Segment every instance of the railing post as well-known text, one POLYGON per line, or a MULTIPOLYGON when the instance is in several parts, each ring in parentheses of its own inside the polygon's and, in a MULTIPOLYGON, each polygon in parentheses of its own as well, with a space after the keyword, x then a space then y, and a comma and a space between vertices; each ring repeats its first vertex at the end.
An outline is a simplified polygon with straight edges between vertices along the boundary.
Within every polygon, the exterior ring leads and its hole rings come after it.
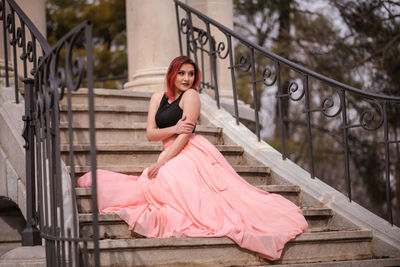
POLYGON ((239 118, 238 103, 238 99, 236 85, 235 73, 234 66, 234 58, 233 53, 232 40, 231 35, 225 35, 227 36, 228 44, 229 57, 230 63, 230 67, 229 67, 231 74, 232 89, 233 93, 234 107, 236 124, 239 125, 239 118))
POLYGON ((6 86, 8 87, 10 86, 9 79, 8 52, 7 32, 6 21, 6 2, 4 1, 2 1, 1 5, 2 11, 3 29, 3 40, 4 56, 5 68, 5 72, 6 86))
MULTIPOLYGON (((283 90, 281 84, 280 66, 280 62, 279 61, 275 61, 274 65, 275 65, 277 81, 277 92, 276 96, 278 103, 279 122, 281 137, 281 148, 282 160, 286 160, 286 152, 285 137, 285 133, 283 121, 282 108, 282 100, 283 90)), ((277 126, 278 125, 274 126, 277 127, 277 126)))
POLYGON ((175 7, 177 23, 177 27, 179 42, 179 47, 180 55, 183 55, 182 40, 181 35, 180 28, 179 24, 180 26, 179 15, 178 5, 175 1, 175 7))
POLYGON ((25 88, 24 95, 25 93, 25 115, 23 116, 24 124, 23 136, 26 142, 24 146, 26 153, 26 210, 27 208, 26 216, 27 220, 26 227, 22 232, 22 245, 27 246, 42 245, 40 231, 37 227, 38 221, 36 217, 36 202, 35 169, 34 130, 35 132, 34 125, 32 121, 34 107, 33 102, 34 104, 33 88, 34 80, 30 78, 27 78, 23 80, 25 88))
POLYGON ((258 111, 259 113, 258 100, 257 90, 256 85, 257 87, 256 80, 256 71, 254 53, 254 48, 251 47, 250 50, 250 58, 252 73, 252 88, 254 104, 255 119, 256 127, 256 134, 259 142, 260 141, 261 141, 260 133, 260 129, 258 111))
POLYGON ((12 47, 13 53, 13 66, 14 80, 14 84, 15 98, 16 104, 19 104, 18 83, 18 70, 17 51, 17 42, 15 30, 15 12, 12 8, 11 11, 11 19, 12 19, 10 27, 9 32, 12 36, 10 42, 9 42, 12 47))
POLYGON ((309 85, 308 79, 308 75, 303 75, 302 78, 303 82, 303 86, 305 93, 305 99, 306 113, 307 127, 308 147, 310 162, 310 172, 311 178, 315 179, 314 159, 313 153, 312 138, 311 124, 312 124, 311 118, 310 107, 310 93, 308 83, 309 85))
POLYGON ((350 202, 351 201, 352 201, 351 189, 350 172, 350 161, 349 157, 350 157, 348 141, 348 127, 347 116, 346 99, 346 95, 345 90, 342 89, 340 94, 342 109, 342 119, 343 141, 343 145, 345 173, 347 189, 347 194, 350 202))
POLYGON ((97 166, 95 128, 95 112, 94 114, 95 106, 94 100, 93 81, 93 66, 92 43, 92 26, 91 22, 87 22, 85 29, 85 41, 87 69, 86 72, 88 84, 88 95, 89 117, 90 139, 90 161, 92 177, 92 203, 93 233, 94 255, 94 266, 101 266, 100 259, 99 236, 99 222, 98 213, 97 190, 97 166))
POLYGON ((387 113, 387 105, 388 105, 387 101, 384 101, 383 106, 384 128, 384 140, 385 160, 386 192, 387 216, 387 220, 392 226, 393 224, 393 218, 392 211, 391 196, 390 175, 390 163, 389 136, 388 122, 387 113))

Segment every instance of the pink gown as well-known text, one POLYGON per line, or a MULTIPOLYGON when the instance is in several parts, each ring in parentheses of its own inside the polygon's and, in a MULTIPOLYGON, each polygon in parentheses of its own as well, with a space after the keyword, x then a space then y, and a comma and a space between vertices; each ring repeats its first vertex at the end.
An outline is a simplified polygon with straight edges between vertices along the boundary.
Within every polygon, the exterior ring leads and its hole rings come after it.
MULTIPOLYGON (((249 184, 237 174, 219 151, 206 139, 199 135, 193 135, 179 154, 161 167, 156 177, 151 180, 147 178, 147 169, 139 176, 132 176, 99 169, 97 173, 98 185, 98 204, 100 213, 116 213, 128 224, 130 229, 137 233, 150 238, 183 237, 229 237, 241 247, 251 250, 270 260, 275 260, 280 258, 285 243, 306 231, 308 225, 299 208, 294 204, 280 195, 263 191, 249 184)), ((91 176, 90 172, 79 178, 78 183, 80 187, 91 187, 91 176)), ((160 160, 173 142, 166 143, 164 151, 159 156, 160 160)))

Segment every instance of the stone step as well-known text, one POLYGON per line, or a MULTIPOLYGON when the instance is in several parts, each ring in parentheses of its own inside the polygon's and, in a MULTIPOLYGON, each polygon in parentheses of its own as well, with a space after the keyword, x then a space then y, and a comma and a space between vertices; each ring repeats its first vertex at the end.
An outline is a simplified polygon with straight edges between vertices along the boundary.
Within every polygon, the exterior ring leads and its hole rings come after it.
MULTIPOLYGON (((300 206, 300 196, 299 198, 300 189, 298 186, 286 185, 257 185, 256 187, 265 191, 272 193, 279 194, 283 196, 291 201, 298 206, 300 206)), ((79 213, 91 213, 92 211, 91 188, 81 188, 77 187, 79 188, 75 188, 75 191, 77 199, 77 205, 79 213)), ((314 216, 332 216, 331 209, 326 209, 320 208, 312 209, 308 208, 307 215, 314 216), (326 213, 321 213, 323 211, 326 213)))
MULTIPOLYGON (((135 92, 122 90, 102 89, 95 89, 95 114, 96 127, 103 127, 108 126, 118 128, 119 125, 130 125, 134 123, 147 121, 148 105, 152 93, 144 92, 135 92)), ((71 104, 71 109, 73 113, 73 122, 78 123, 83 126, 88 126, 88 107, 87 90, 82 88, 77 91, 72 93, 71 104)), ((68 107, 66 94, 60 102, 60 122, 67 122, 67 115, 68 107)), ((197 124, 202 124, 202 119, 200 115, 197 124)))
POLYGON ((300 195, 301 189, 299 186, 293 185, 257 185, 258 188, 268 192, 271 193, 279 194, 291 201, 298 206, 301 206, 301 200, 300 195))
MULTIPOLYGON (((1 69, 0 74, 0 84, 2 87, 6 87, 6 84, 5 71, 1 69)), ((14 76, 13 72, 9 73, 9 87, 15 88, 14 87, 14 76)), ((20 82, 18 83, 22 83, 22 84, 24 83, 20 82)))
POLYGON ((22 246, 21 241, 15 241, 13 242, 0 242, 0 266, 2 266, 1 257, 1 256, 9 251, 13 250, 14 249, 22 246))
MULTIPOLYGON (((255 185, 259 185, 270 184, 271 176, 270 177, 271 171, 270 167, 259 166, 237 165, 232 165, 233 169, 243 178, 249 183, 255 185)), ((143 165, 139 165, 115 166, 98 166, 98 169, 103 169, 126 174, 139 176, 147 166, 150 166, 147 164, 143 165)), ((91 166, 82 166, 76 165, 74 169, 75 173, 75 177, 80 177, 85 173, 91 170, 91 166)), ((71 167, 67 166, 69 172, 71 167)))
MULTIPOLYGON (((101 239, 105 239, 109 238, 114 239, 121 239, 135 237, 135 233, 129 230, 128 226, 118 215, 114 214, 99 214, 99 236, 101 239)), ((309 223, 309 227, 307 232, 320 232, 329 230, 331 229, 325 229, 323 225, 328 225, 326 221, 329 221, 333 215, 332 209, 324 208, 304 207, 306 208, 302 208, 303 214, 309 223)), ((92 218, 92 213, 79 213, 80 231, 80 235, 93 237, 92 218)), ((79 200, 78 205, 79 207, 79 200)))
MULTIPOLYGON (((125 145, 101 144, 97 144, 97 164, 100 166, 118 166, 137 165, 145 163, 152 163, 156 162, 160 154, 163 150, 163 144, 151 143, 146 142, 141 144, 123 144, 125 145)), ((243 148, 239 146, 229 145, 216 145, 217 149, 221 152, 230 164, 235 165, 240 165, 245 163, 245 160, 243 156, 243 148)), ((85 166, 90 165, 90 146, 86 144, 73 145, 74 155, 74 165, 78 165, 85 166)), ((61 159, 69 166, 69 145, 65 144, 60 145, 61 159)))
MULTIPOLYGON (((94 92, 94 99, 95 105, 115 105, 119 106, 124 105, 131 106, 135 105, 142 106, 148 106, 152 93, 150 92, 146 92, 132 91, 116 89, 107 89, 95 88, 93 92, 94 92)), ((81 88, 76 91, 72 92, 71 97, 71 104, 88 105, 88 92, 87 88, 81 88)), ((64 97, 60 102, 62 104, 67 104, 67 93, 64 97)))
MULTIPOLYGON (((316 263, 312 263, 290 264, 279 264, 273 266, 280 267, 387 267, 391 266, 393 267, 398 266, 396 267, 400 266, 400 258, 375 258, 377 259, 357 260, 351 260, 327 262, 320 263, 320 262, 316 263)), ((259 267, 266 266, 268 265, 261 265, 263 266, 259 266, 259 267)))
MULTIPOLYGON (((116 127, 108 125, 96 128, 96 144, 121 144, 132 143, 140 141, 147 142, 146 129, 146 122, 137 122, 130 124, 121 124, 116 127)), ((222 128, 200 125, 196 125, 196 134, 200 134, 214 144, 223 145, 222 128)), ((86 126, 82 126, 77 123, 72 123, 73 133, 73 143, 76 144, 89 143, 89 128, 86 126)), ((60 143, 69 143, 69 137, 68 124, 65 122, 60 122, 60 143)))
MULTIPOLYGON (((134 105, 129 106, 107 105, 95 105, 95 127, 103 128, 104 127, 115 127, 117 128, 121 125, 132 125, 138 122, 146 122, 147 120, 148 107, 144 106, 134 105)), ((71 107, 72 113, 73 115, 72 122, 82 126, 83 127, 89 127, 89 114, 87 105, 79 104, 73 104, 71 107)), ((60 106, 60 121, 63 122, 69 121, 67 116, 68 112, 68 106, 64 104, 60 106)))
POLYGON ((334 214, 333 210, 329 208, 319 207, 308 207, 306 208, 302 208, 303 214, 307 220, 308 224, 308 227, 307 232, 313 232, 332 231, 336 231, 340 230, 340 228, 334 227, 331 222, 333 218, 334 214))
MULTIPOLYGON (((372 232, 365 230, 356 230, 354 231, 344 231, 305 233, 288 242, 283 251, 281 259, 273 262, 262 259, 253 252, 238 247, 233 241, 226 237, 216 238, 165 238, 111 239, 100 240, 99 245, 100 251, 100 261, 102 266, 192 266, 239 266, 300 263, 305 262, 322 262, 346 260, 372 259, 372 232)), ((89 263, 93 264, 93 243, 89 243, 88 247, 89 255, 89 263)))

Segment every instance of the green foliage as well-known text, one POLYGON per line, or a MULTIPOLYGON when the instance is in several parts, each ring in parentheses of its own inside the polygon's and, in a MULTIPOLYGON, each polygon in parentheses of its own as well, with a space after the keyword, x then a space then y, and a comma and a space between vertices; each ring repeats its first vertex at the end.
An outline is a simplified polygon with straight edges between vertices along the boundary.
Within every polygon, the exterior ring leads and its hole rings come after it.
MULTIPOLYGON (((94 1, 80 0, 47 0, 46 5, 47 29, 47 38, 50 45, 54 45, 61 37, 84 20, 90 20, 93 24, 93 39, 94 77, 111 77, 125 74, 127 69, 126 38, 125 0, 98 0, 94 1)), ((118 82, 111 81, 106 84, 108 88, 115 88, 120 86, 118 82)))

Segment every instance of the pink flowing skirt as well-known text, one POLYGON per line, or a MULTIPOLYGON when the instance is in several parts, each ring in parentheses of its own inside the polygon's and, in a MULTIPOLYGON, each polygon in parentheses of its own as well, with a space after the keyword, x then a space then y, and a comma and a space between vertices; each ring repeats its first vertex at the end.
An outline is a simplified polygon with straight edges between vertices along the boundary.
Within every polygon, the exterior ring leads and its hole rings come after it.
MULTIPOLYGON (((167 162, 159 171, 156 178, 151 180, 147 178, 147 169, 139 176, 132 176, 99 169, 97 173, 98 185, 98 204, 100 213, 116 213, 128 224, 131 230, 147 237, 219 237, 226 236, 230 238, 241 247, 251 250, 270 260, 275 260, 280 258, 285 243, 306 231, 308 225, 299 208, 294 204, 278 194, 272 194, 261 190, 249 184, 237 174, 219 151, 206 139, 199 135, 193 135, 185 146, 177 156, 167 162)), ((80 187, 91 187, 91 176, 90 172, 79 178, 78 183, 80 187)), ((172 143, 168 143, 158 159, 163 157, 172 143)))

